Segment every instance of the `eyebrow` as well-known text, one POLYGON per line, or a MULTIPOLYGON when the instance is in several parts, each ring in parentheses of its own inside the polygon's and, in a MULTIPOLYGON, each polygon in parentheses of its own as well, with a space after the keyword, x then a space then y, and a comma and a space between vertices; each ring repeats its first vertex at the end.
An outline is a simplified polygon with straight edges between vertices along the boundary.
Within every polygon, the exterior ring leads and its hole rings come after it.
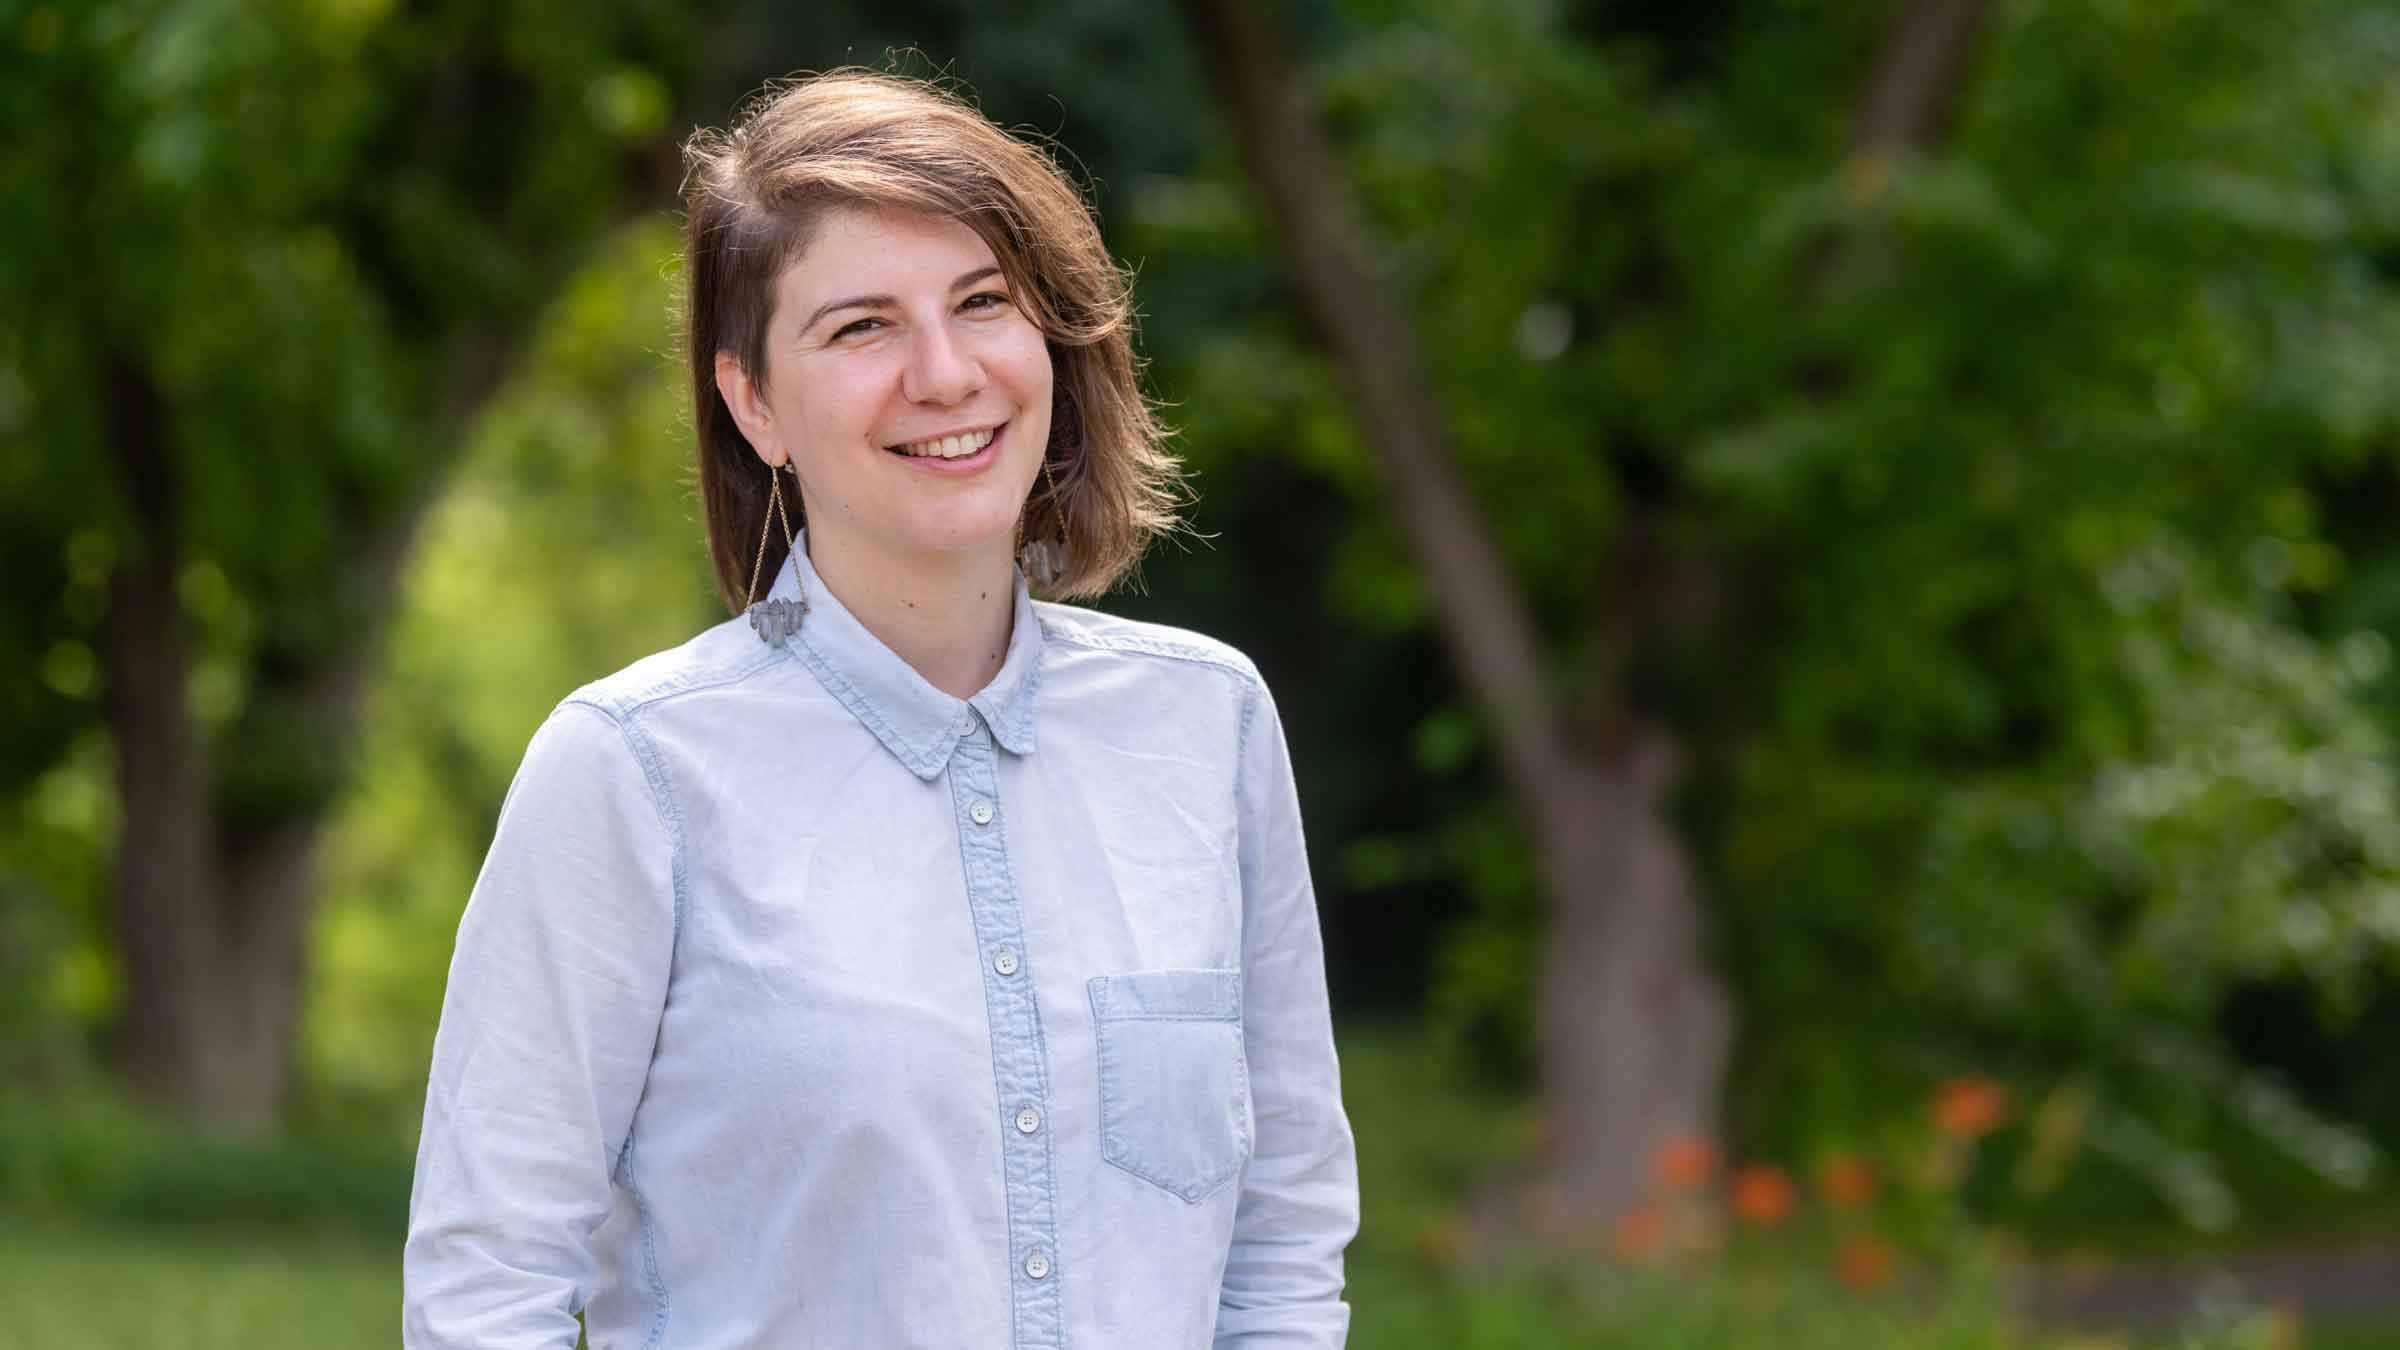
MULTIPOLYGON (((853 297, 832 301, 818 308, 800 328, 800 332, 810 331, 827 315, 840 310, 854 308, 895 308, 898 300, 888 294, 874 294, 853 297)), ((953 292, 1000 273, 998 266, 988 266, 964 274, 954 280, 949 289, 953 292)))

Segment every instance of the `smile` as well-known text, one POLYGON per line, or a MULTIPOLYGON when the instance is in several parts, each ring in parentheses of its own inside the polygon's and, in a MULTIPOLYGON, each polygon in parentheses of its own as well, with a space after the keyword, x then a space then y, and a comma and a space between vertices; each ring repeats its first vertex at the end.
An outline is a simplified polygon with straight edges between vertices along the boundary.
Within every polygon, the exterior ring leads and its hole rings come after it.
POLYGON ((888 451, 916 458, 960 459, 974 454, 988 446, 998 435, 999 425, 982 429, 952 434, 908 444, 885 447, 888 451))

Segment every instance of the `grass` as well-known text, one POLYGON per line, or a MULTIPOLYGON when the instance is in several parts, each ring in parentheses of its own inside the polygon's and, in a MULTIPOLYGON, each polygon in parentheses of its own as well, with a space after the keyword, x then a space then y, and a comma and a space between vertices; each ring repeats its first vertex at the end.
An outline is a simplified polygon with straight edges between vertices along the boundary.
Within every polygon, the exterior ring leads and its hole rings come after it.
POLYGON ((1 1350, 283 1350, 287 1347, 360 1347, 397 1344, 400 1284, 397 1243, 370 1243, 360 1238, 127 1230, 12 1219, 0 1223, 1 1350))
POLYGON ((2389 1323, 2372 1324, 2352 1322, 2312 1325, 2305 1334, 2305 1344, 2309 1350, 2392 1350, 2400 1345, 2400 1326, 2389 1323))

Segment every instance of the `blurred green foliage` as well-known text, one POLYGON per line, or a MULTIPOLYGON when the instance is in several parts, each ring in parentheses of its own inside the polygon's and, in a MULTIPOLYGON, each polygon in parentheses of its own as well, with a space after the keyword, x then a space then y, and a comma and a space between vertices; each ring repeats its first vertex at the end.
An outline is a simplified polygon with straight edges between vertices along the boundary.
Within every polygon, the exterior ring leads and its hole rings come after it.
POLYGON ((535 330, 526 377, 510 385, 487 414, 444 501, 428 521, 414 580, 389 635, 386 659, 369 692, 356 789, 329 826, 327 886, 302 1047, 307 1114, 354 1124, 378 1122, 413 1141, 418 1101, 457 918, 530 729, 572 688, 640 653, 672 646, 725 613, 714 591, 689 479, 681 385, 662 353, 677 238, 662 218, 626 229, 571 283, 535 330))
MULTIPOLYGON (((1742 1002, 1741 1134, 1791 1148, 1855 1138, 1943 1069, 1980 1064, 2036 1089, 2072 1078, 2093 1096, 2084 1146, 2196 1226, 2230 1223, 2239 1199, 2201 1139, 2227 1120, 2337 1187, 2364 1184, 2382 1150, 2225 1046, 2221 1018, 2239 989, 2288 977, 2316 991, 2322 1026, 2339 1027, 2388 984, 2400 915, 2400 793, 2393 757, 2394 540, 2374 527, 2400 499, 2400 104, 2391 81, 2400 28, 2383 4, 2044 3, 1995 6, 1953 128, 1924 160, 1846 159, 1841 137, 1886 10, 1810 3, 1722 7, 1740 22, 1611 30, 1624 11, 1496 3, 1389 5, 1342 36, 1321 64, 1332 115, 1407 285, 1465 465, 1552 634, 1562 687, 1621 686, 1677 724, 1698 761, 1685 818, 1718 906, 1719 946, 1742 1002), (1646 596, 1626 584, 1622 542, 1658 539, 1689 593, 1646 596), (1648 603, 1668 616, 1630 629, 1624 615, 1648 603)), ((1325 366, 1283 308, 1265 305, 1167 358, 1201 459, 1296 455, 1356 505, 1337 520, 1326 598, 1353 621, 1420 630, 1426 604, 1325 366)), ((1366 874, 1441 876, 1475 898, 1476 912, 1443 940, 1432 1001, 1453 1039, 1522 1066, 1541 910, 1468 718, 1432 707, 1413 738, 1420 781, 1446 809, 1350 846, 1366 874)), ((1136 208, 1131 238, 1155 279, 1256 248, 1238 182, 1219 164, 1136 208)))
POLYGON ((681 33, 667 6, 427 6, 116 2, 11 7, 0 55, 0 122, 13 128, 0 161, 1 439, 9 553, 0 784, 14 792, 57 762, 96 719, 100 593, 111 562, 138 543, 124 496, 150 485, 168 494, 187 549, 180 592, 202 643, 191 698, 204 723, 249 752, 225 766, 230 809, 283 810, 321 788, 322 767, 276 737, 292 710, 262 703, 276 670, 352 640, 357 600, 339 585, 368 533, 441 484, 462 399, 507 373, 512 328, 550 298, 582 238, 618 211, 619 160, 663 131, 667 87, 628 54, 673 62, 681 33), (113 431, 131 385, 154 388, 167 421, 154 438, 113 431), (142 443, 169 482, 123 484, 125 440, 142 443))
POLYGON ((13 1093, 0 1098, 0 1209, 16 1220, 64 1225, 77 1220, 235 1238, 299 1231, 394 1240, 406 1225, 411 1156, 383 1137, 315 1132, 262 1141, 201 1136, 131 1109, 102 1093, 32 1098, 13 1093))
MULTIPOLYGON (((0 982, 26 995, 7 1006, 11 1068, 56 1079, 81 1042, 108 1031, 131 1002, 124 980, 111 851, 161 836, 200 840, 185 899, 213 917, 194 932, 249 931, 254 984, 276 967, 270 905, 229 879, 281 837, 307 836, 351 779, 350 693, 376 642, 418 516, 442 491, 469 421, 521 360, 521 328, 580 266, 590 240, 622 219, 630 182, 673 174, 663 133, 688 33, 676 6, 642 0, 599 6, 106 0, 0 8, 0 470, 0 798, 7 799, 0 982), (172 786, 179 819, 120 821, 114 779, 125 762, 172 786), (110 595, 168 589, 180 624, 109 625, 110 595), (130 665, 183 676, 183 708, 158 699, 130 715, 130 665), (112 748, 111 727, 128 719, 154 730, 112 748)), ((190 1029, 195 1046, 222 1042, 194 1009, 229 1007, 240 964, 178 934, 174 960, 203 995, 137 1031, 162 1045, 161 1024, 190 1029)))

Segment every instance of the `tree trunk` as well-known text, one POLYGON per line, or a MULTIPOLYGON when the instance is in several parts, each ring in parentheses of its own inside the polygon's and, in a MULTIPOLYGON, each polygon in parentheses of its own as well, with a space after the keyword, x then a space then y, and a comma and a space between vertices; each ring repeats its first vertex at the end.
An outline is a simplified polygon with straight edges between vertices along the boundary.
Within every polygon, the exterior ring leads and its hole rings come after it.
MULTIPOLYGON (((223 808, 224 776, 188 706, 191 640, 176 584, 185 559, 171 408, 139 362, 121 356, 110 364, 108 430, 133 529, 111 576, 106 622, 107 718, 115 744, 122 830, 117 849, 117 915, 126 979, 118 1052, 128 1086, 138 1098, 195 1123, 247 1135, 276 1127, 288 1100, 320 835, 351 745, 376 635, 389 618, 410 541, 443 475, 431 462, 415 495, 344 531, 355 542, 329 581, 352 639, 326 654, 254 672, 253 711, 223 748, 234 765, 304 745, 319 792, 267 819, 236 819, 223 808)), ((464 332, 449 346, 471 358, 454 362, 441 395, 442 444, 455 444, 508 368, 513 345, 503 334, 464 332)))
POLYGON ((1853 157, 1928 150, 1939 141, 1955 108, 1966 70, 1987 18, 1989 0, 1912 0, 1888 37, 1869 76, 1853 119, 1849 150, 1853 157))
POLYGON ((108 427, 132 524, 111 575, 106 625, 107 717, 114 741, 121 823, 115 882, 119 936, 125 963, 125 1004, 119 1050, 129 1086, 141 1098, 174 1107, 199 1100, 215 1076, 218 1015, 213 838, 209 825, 210 769, 205 746, 187 707, 188 639, 176 585, 182 561, 178 470, 166 448, 170 416, 156 385, 130 360, 118 357, 107 371, 108 427))
POLYGON ((1546 1172, 1492 1224, 1559 1239, 1575 1228, 1604 1225, 1637 1197, 1652 1149, 1673 1132, 1716 1133, 1732 1006, 1705 952, 1703 913, 1684 845, 1663 811, 1680 759, 1669 732, 1619 710, 1613 748, 1579 748, 1551 687, 1533 614, 1458 468, 1402 309, 1389 302, 1337 160, 1283 51, 1240 0, 1185 0, 1245 163, 1284 245, 1303 306, 1336 360, 1366 442, 1377 450, 1404 534, 1432 593, 1439 630, 1471 693, 1494 727, 1505 779, 1523 819, 1549 906, 1548 952, 1536 979, 1542 1096, 1555 1140, 1546 1172))
POLYGON ((216 1079, 184 1107, 197 1118, 246 1133, 268 1132, 280 1121, 288 1096, 305 966, 305 948, 314 892, 314 863, 323 817, 313 811, 231 849, 220 875, 216 910, 221 917, 214 1020, 216 1043, 208 1049, 216 1079))
POLYGON ((1527 1206, 1518 1218, 1538 1236, 1551 1241, 1595 1238, 1613 1218, 1642 1200, 1651 1159, 1661 1142, 1678 1137, 1715 1138, 1720 1129, 1724 1075, 1735 1029, 1733 1002, 1707 954, 1703 897, 1695 884, 1686 844, 1666 813, 1682 759, 1673 738, 1656 723, 1629 717, 1623 747, 1606 758, 1578 762, 1573 797, 1537 818, 1537 862, 1552 904, 1536 989, 1542 1099, 1551 1145, 1522 1200, 1502 1190, 1484 1195, 1479 1227, 1489 1233, 1513 1226, 1507 1205, 1527 1206))

